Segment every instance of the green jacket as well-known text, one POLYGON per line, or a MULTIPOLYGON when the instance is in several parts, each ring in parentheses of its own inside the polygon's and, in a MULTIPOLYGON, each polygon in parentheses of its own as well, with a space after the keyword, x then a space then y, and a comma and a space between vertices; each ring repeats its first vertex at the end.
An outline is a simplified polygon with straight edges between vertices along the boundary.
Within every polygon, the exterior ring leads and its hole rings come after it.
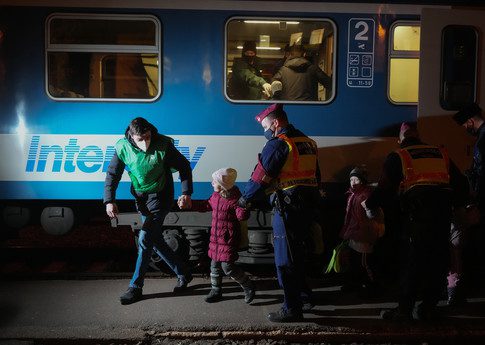
POLYGON ((162 190, 166 181, 166 176, 167 172, 164 164, 164 160, 168 144, 173 141, 171 138, 160 135, 150 143, 149 151, 145 152, 132 145, 127 138, 123 138, 118 141, 115 147, 118 155, 128 168, 128 173, 133 185, 134 191, 145 193, 153 193, 162 190))

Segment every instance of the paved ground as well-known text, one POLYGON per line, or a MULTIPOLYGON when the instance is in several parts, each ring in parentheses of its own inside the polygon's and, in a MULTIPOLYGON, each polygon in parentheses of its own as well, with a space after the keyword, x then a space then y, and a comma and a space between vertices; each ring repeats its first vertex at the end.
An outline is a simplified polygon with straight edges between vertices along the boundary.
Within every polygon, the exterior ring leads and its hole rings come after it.
POLYGON ((274 344, 291 342, 300 343, 347 343, 358 342, 413 343, 427 339, 454 344, 485 343, 485 293, 478 292, 469 298, 466 306, 458 309, 441 308, 447 317, 433 323, 394 324, 379 319, 380 309, 396 306, 387 296, 365 301, 352 294, 343 295, 339 290, 339 286, 324 280, 313 281, 318 305, 310 312, 305 314, 305 322, 281 325, 270 323, 266 318, 267 313, 278 309, 281 302, 281 292, 273 278, 262 278, 257 280, 257 296, 251 305, 245 305, 241 289, 230 280, 224 280, 224 301, 213 304, 204 303, 203 297, 209 292, 209 280, 199 277, 191 283, 191 289, 184 295, 176 296, 171 292, 175 279, 146 279, 143 301, 123 307, 119 302, 119 296, 127 287, 128 279, 101 280, 0 281, 0 340, 15 339, 37 339, 36 345, 48 340, 81 341, 107 341, 137 343, 162 343, 168 339, 179 339, 177 344, 195 343, 195 339, 205 339, 211 343, 225 339, 242 341, 272 339, 274 344))

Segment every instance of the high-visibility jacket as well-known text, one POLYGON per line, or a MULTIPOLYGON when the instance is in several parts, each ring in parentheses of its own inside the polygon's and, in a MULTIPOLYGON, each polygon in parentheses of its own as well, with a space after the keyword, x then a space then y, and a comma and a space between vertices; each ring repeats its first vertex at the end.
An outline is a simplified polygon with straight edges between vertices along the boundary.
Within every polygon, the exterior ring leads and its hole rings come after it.
POLYGON ((400 183, 400 192, 405 193, 416 186, 423 185, 437 185, 448 186, 450 181, 449 168, 449 158, 447 152, 444 148, 423 144, 419 144, 406 147, 396 151, 401 159, 404 179, 400 183))
POLYGON ((276 189, 280 189, 285 190, 297 186, 311 186, 315 187, 318 185, 316 176, 317 158, 317 145, 313 140, 305 136, 289 137, 285 134, 281 134, 277 136, 287 143, 289 150, 287 159, 277 179, 276 189))
POLYGON ((135 191, 140 192, 154 193, 162 190, 166 182, 166 178, 167 170, 164 163, 167 147, 171 138, 160 135, 151 139, 149 152, 145 152, 135 147, 129 142, 127 138, 120 139, 116 144, 116 152, 120 159, 125 163, 129 170, 128 173, 135 191))

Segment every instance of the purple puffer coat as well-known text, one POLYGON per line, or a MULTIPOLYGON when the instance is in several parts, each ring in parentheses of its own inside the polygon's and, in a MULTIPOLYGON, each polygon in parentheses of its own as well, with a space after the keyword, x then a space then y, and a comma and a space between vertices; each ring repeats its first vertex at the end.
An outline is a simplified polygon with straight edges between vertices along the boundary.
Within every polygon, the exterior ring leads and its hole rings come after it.
POLYGON ((212 219, 209 248, 208 255, 212 260, 220 262, 235 262, 238 258, 238 249, 240 241, 240 225, 239 221, 248 219, 250 214, 249 211, 238 206, 237 202, 241 195, 240 191, 236 185, 230 191, 229 198, 223 198, 218 192, 214 192, 205 204, 204 207, 206 211, 212 210, 212 219))

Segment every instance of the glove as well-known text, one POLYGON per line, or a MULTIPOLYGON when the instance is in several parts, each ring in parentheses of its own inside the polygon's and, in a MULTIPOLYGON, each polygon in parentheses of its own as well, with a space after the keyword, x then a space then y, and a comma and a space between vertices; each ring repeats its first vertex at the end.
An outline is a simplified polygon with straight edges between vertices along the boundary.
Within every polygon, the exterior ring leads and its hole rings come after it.
POLYGON ((251 203, 246 200, 242 195, 238 200, 238 206, 243 207, 241 208, 249 209, 251 207, 251 203))
POLYGON ((271 84, 267 83, 264 83, 262 87, 263 87, 263 92, 268 98, 272 96, 272 91, 271 84))

